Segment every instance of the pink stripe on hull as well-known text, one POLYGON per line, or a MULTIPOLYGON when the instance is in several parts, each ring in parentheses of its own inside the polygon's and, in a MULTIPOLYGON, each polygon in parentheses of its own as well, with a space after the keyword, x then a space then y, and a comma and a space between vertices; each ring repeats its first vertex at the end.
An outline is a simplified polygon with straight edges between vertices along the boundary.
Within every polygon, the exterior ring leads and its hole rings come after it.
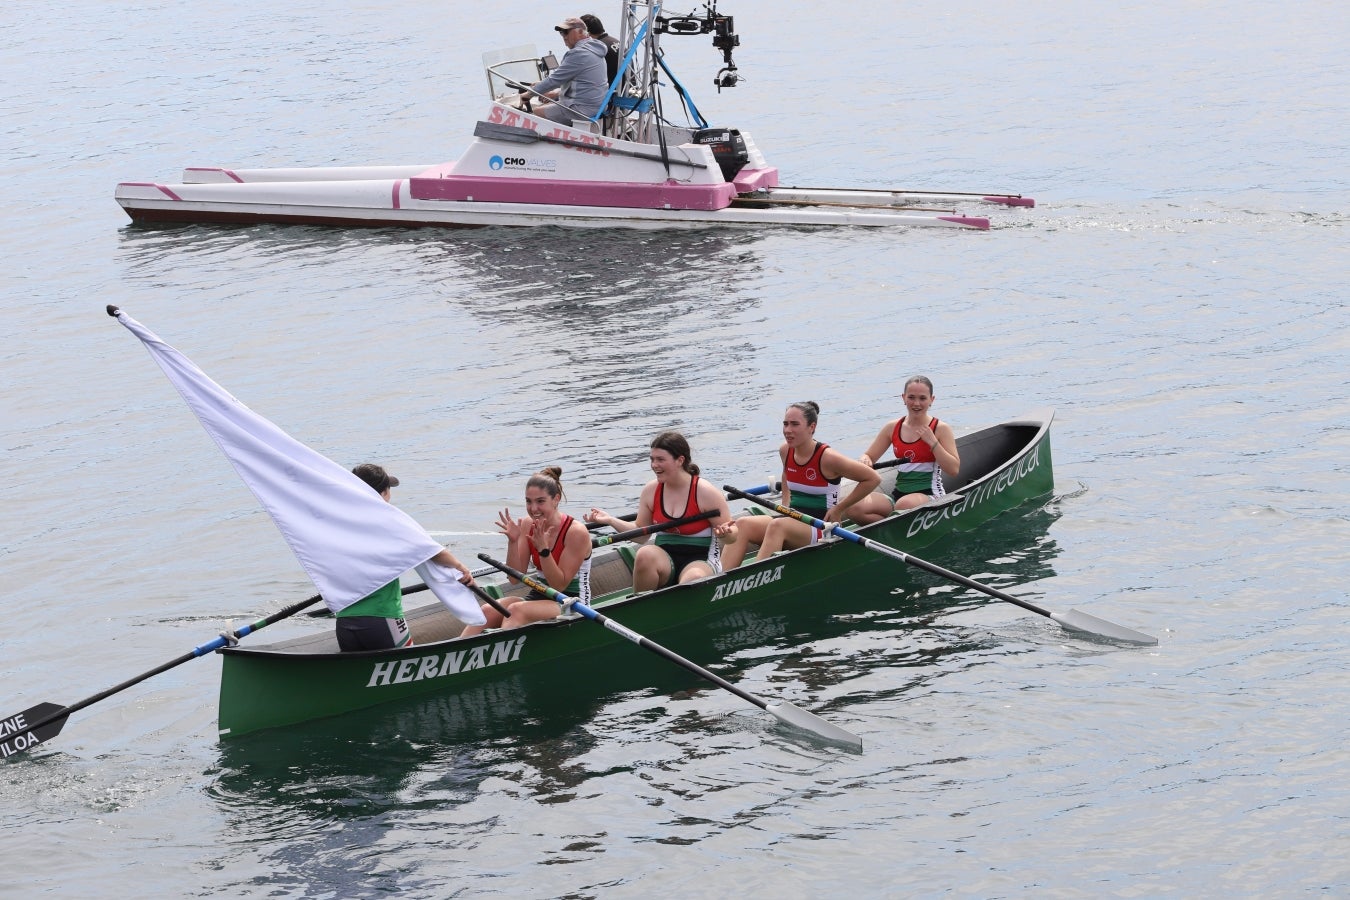
POLYGON ((401 209, 400 198, 400 191, 403 180, 397 180, 393 183, 392 192, 392 209, 401 209))
POLYGON ((150 187, 158 190, 173 200, 182 202, 182 198, 177 195, 167 187, 161 184, 155 183, 133 182, 124 182, 118 186, 137 187, 150 187))
POLYGON ((981 199, 987 202, 1003 204, 1010 207, 1024 207, 1031 208, 1035 206, 1035 202, 1033 198, 1026 198, 1018 196, 1009 196, 998 195, 994 196, 986 196, 981 199))
POLYGON ((219 172, 224 174, 237 183, 244 183, 244 180, 231 170, 219 167, 187 167, 185 171, 200 172, 219 172))
POLYGON ((976 217, 948 216, 937 216, 940 220, 952 222, 980 230, 989 230, 990 224, 988 218, 976 217))
POLYGON ((728 207, 737 194, 734 185, 725 182, 705 185, 692 185, 669 181, 661 184, 581 181, 452 175, 438 178, 417 176, 409 180, 411 197, 420 200, 461 201, 652 209, 716 210, 728 207))

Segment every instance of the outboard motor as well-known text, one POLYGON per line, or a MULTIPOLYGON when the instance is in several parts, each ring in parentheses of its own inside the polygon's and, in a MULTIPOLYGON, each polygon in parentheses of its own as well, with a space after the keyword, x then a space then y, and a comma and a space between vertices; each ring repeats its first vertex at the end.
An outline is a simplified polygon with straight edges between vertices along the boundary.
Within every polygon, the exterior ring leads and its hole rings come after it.
POLYGON ((721 128, 709 128, 695 131, 692 142, 710 147, 726 181, 730 182, 748 161, 748 152, 743 138, 737 129, 721 128))

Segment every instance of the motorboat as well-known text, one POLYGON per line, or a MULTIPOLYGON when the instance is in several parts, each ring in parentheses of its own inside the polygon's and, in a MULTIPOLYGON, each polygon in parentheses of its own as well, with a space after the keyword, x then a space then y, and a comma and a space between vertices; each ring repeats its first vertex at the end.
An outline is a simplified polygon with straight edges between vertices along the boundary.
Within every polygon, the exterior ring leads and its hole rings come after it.
POLYGON ((128 181, 117 185, 115 198, 134 223, 273 223, 360 227, 412 227, 551 226, 658 229, 722 226, 923 226, 988 230, 989 218, 963 211, 963 207, 991 204, 1005 209, 1034 207, 1034 199, 1014 194, 786 186, 747 130, 710 124, 667 64, 660 45, 664 37, 711 34, 724 62, 714 81, 720 92, 741 80, 732 55, 740 41, 731 16, 719 14, 713 0, 698 14, 666 16, 661 0, 627 0, 622 7, 617 69, 598 112, 588 117, 566 106, 563 124, 542 115, 532 88, 559 64, 552 54, 538 54, 532 45, 488 52, 483 58, 490 99, 467 147, 457 160, 438 164, 381 165, 299 168, 186 167, 179 183, 128 181), (682 108, 685 121, 676 125, 668 113, 682 108))

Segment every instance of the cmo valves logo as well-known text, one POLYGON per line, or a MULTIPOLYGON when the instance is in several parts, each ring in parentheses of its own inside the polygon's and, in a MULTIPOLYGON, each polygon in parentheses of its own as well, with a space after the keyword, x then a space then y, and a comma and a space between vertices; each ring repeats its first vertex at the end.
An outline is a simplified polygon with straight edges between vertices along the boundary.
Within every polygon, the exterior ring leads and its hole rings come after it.
POLYGON ((500 156, 495 155, 490 158, 489 163, 490 168, 495 171, 501 169, 504 164, 504 159, 500 156))

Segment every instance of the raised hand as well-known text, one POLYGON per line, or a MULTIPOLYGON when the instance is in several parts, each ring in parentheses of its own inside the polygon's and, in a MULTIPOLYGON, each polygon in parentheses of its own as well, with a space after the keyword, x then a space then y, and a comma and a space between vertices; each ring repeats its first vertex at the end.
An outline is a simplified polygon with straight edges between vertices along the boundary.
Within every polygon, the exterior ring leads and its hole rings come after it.
POLYGON ((517 520, 512 518, 508 507, 499 513, 497 524, 500 532, 508 538, 508 542, 513 544, 520 539, 525 522, 524 518, 517 520))

